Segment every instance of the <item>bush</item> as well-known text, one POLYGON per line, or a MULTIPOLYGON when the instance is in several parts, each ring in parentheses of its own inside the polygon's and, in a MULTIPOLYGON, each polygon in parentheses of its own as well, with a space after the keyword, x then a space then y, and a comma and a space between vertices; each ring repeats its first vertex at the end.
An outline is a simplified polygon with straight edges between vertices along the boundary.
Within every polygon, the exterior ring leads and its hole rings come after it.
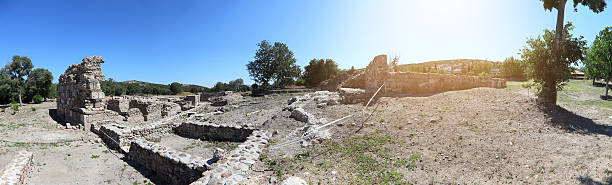
POLYGON ((39 104, 43 101, 43 97, 42 96, 37 94, 38 95, 35 95, 32 99, 32 100, 35 104, 39 104))
POLYGON ((36 111, 36 108, 35 107, 31 107, 32 112, 33 111, 36 111))
POLYGON ((14 111, 18 111, 19 109, 19 105, 15 103, 13 103, 12 106, 12 108, 14 111))

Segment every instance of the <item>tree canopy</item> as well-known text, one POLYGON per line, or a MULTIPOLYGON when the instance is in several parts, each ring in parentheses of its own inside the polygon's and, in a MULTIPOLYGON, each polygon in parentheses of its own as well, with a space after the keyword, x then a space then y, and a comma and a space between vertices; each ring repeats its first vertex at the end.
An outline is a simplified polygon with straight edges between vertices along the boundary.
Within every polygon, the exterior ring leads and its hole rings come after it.
POLYGON ((52 85, 53 76, 51 72, 46 69, 40 68, 36 68, 28 75, 27 82, 27 98, 25 99, 31 99, 35 96, 38 95, 45 99, 49 98, 50 93, 52 85))
POLYGON ((285 43, 275 42, 272 46, 268 41, 264 40, 257 44, 259 48, 256 53, 253 61, 251 61, 246 65, 250 75, 255 82, 263 86, 264 88, 269 86, 271 80, 273 80, 275 85, 279 86, 283 86, 293 82, 294 79, 300 76, 302 70, 296 64, 296 60, 292 51, 291 52, 285 43))
POLYGON ((585 49, 586 43, 582 36, 575 38, 570 32, 575 27, 569 22, 564 28, 563 34, 566 37, 559 43, 560 56, 556 60, 553 54, 553 47, 555 43, 555 31, 546 29, 543 34, 535 38, 529 38, 525 47, 520 50, 522 59, 526 65, 526 71, 528 78, 532 79, 543 88, 546 86, 554 88, 552 91, 547 91, 541 90, 538 95, 541 102, 546 103, 556 103, 556 92, 561 89, 565 82, 568 81, 571 76, 571 70, 570 66, 583 59, 583 53, 585 49))
POLYGON ((333 60, 329 59, 312 59, 307 66, 303 67, 305 68, 304 76, 303 74, 304 84, 308 87, 314 87, 318 86, 320 82, 332 78, 340 72, 337 65, 333 60))
MULTIPOLYGON (((593 42, 592 46, 588 49, 585 60, 583 61, 585 65, 586 74, 592 78, 603 79, 607 82, 612 80, 612 27, 607 27, 600 31, 593 42)), ((608 88, 606 88, 606 96, 607 92, 608 88)))
POLYGON ((40 68, 33 70, 34 66, 32 63, 31 59, 25 56, 16 56, 18 55, 12 57, 10 62, 0 69, 0 103, 6 103, 20 101, 30 102, 34 96, 38 95, 42 98, 48 98, 54 96, 54 91, 52 82, 53 78, 52 74, 48 70, 40 68))
MULTIPOLYGON (((543 2, 543 6, 545 10, 552 11, 553 8, 557 10, 556 29, 555 37, 552 38, 551 53, 550 57, 554 63, 567 63, 565 56, 573 54, 562 53, 567 52, 563 46, 567 39, 564 18, 565 6, 568 0, 539 0, 543 2)), ((558 78, 558 71, 552 70, 537 72, 544 75, 543 81, 541 81, 546 83, 541 83, 541 90, 539 97, 540 102, 546 104, 556 104, 556 96, 559 83, 558 78)), ((589 7, 589 9, 596 13, 604 11, 606 4, 605 0, 573 0, 574 10, 577 11, 577 6, 580 4, 589 7)), ((561 68, 567 67, 564 64, 561 68)))
POLYGON ((177 82, 172 82, 174 83, 169 84, 170 92, 171 90, 172 94, 178 94, 182 92, 183 92, 182 86, 183 85, 177 82))
POLYGON ((519 79, 523 79, 525 78, 524 69, 524 65, 522 61, 513 57, 507 57, 502 63, 500 69, 501 74, 506 78, 519 79))

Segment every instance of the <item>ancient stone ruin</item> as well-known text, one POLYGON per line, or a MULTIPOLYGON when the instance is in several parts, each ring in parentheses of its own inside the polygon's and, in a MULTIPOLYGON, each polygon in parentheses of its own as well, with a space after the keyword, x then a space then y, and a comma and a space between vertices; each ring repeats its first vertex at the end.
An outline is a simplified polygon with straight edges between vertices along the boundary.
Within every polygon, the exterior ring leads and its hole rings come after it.
POLYGON ((326 84, 325 90, 338 91, 342 94, 344 103, 354 103, 367 101, 368 95, 371 94, 384 84, 385 84, 381 90, 381 95, 393 96, 402 95, 414 95, 418 96, 423 95, 429 95, 446 91, 461 90, 480 87, 501 88, 506 88, 506 80, 499 78, 451 74, 441 74, 408 72, 393 72, 387 63, 387 56, 383 54, 375 57, 369 64, 364 71, 360 71, 355 75, 343 81, 337 83, 335 86, 326 84))
POLYGON ((104 62, 100 56, 90 56, 82 59, 82 63, 71 65, 59 78, 59 82, 57 86, 57 114, 59 118, 73 125, 83 126, 88 127, 90 123, 104 120, 109 118, 112 119, 118 115, 106 110, 104 101, 105 95, 101 88, 101 82, 104 78, 99 65, 104 62))

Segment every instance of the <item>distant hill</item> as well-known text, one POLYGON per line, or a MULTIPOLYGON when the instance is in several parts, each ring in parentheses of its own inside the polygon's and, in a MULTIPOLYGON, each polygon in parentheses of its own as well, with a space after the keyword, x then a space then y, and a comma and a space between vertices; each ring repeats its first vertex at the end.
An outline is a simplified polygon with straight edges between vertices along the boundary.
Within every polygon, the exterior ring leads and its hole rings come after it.
POLYGON ((493 61, 478 59, 452 59, 448 60, 440 60, 423 62, 406 64, 401 64, 398 66, 403 67, 401 66, 419 65, 432 65, 437 64, 435 65, 446 64, 450 64, 448 65, 457 64, 465 64, 479 62, 487 62, 493 64, 493 65, 501 63, 502 62, 497 61, 493 61))
MULTIPOLYGON (((158 84, 154 83, 146 82, 135 80, 131 80, 127 81, 124 81, 119 83, 128 84, 136 84, 142 86, 164 86, 169 84, 158 84)), ((186 90, 194 88, 203 89, 208 89, 208 87, 201 86, 192 84, 182 84, 183 89, 187 89, 186 90)))

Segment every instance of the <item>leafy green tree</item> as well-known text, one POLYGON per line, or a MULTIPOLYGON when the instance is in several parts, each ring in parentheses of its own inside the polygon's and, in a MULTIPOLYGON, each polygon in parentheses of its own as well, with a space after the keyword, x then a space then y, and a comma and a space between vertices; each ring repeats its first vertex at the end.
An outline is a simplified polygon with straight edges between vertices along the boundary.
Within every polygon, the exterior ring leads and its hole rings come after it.
POLYGON ((242 86, 244 86, 244 82, 243 79, 239 78, 238 79, 230 81, 228 84, 233 90, 234 91, 240 91, 242 86))
MULTIPOLYGON (((556 63, 565 69, 565 63, 567 62, 567 58, 563 58, 569 54, 564 54, 565 51, 562 45, 565 45, 561 42, 566 42, 567 38, 565 34, 564 18, 565 6, 568 0, 539 0, 543 2, 543 6, 545 10, 552 11, 553 8, 557 10, 556 31, 555 36, 553 39, 553 44, 551 50, 552 63, 556 63)), ((543 69, 547 71, 539 72, 544 75, 542 86, 539 98, 543 104, 556 104, 556 97, 558 86, 558 71, 543 69)), ((589 9, 595 13, 598 13, 604 11, 606 4, 605 0, 573 0, 574 11, 577 11, 577 6, 580 4, 589 7, 589 9)))
POLYGON ((30 59, 25 56, 18 56, 16 55, 12 57, 12 62, 8 64, 2 69, 2 73, 6 75, 9 80, 7 81, 11 87, 11 94, 16 94, 18 95, 20 106, 22 103, 22 95, 25 89, 25 82, 26 78, 32 70, 33 66, 30 59))
POLYGON ((525 78, 524 71, 524 66, 522 61, 513 57, 509 57, 504 60, 502 64, 501 63, 500 71, 504 77, 508 78, 519 79, 523 79, 525 78))
POLYGON ((40 95, 45 100, 50 97, 49 96, 49 92, 51 91, 53 76, 51 72, 46 69, 40 68, 36 68, 28 75, 27 82, 27 93, 28 99, 30 99, 36 95, 40 95))
POLYGON ((522 59, 526 65, 526 73, 529 78, 534 80, 541 88, 538 94, 538 102, 545 104, 552 105, 556 104, 557 91, 561 89, 565 82, 567 82, 571 76, 571 70, 570 66, 577 63, 577 61, 583 59, 583 53, 585 49, 586 42, 582 36, 577 38, 573 37, 569 32, 573 30, 573 26, 570 21, 564 28, 562 33, 564 38, 559 46, 560 52, 560 58, 555 58, 553 52, 556 43, 554 40, 556 32, 548 29, 544 30, 544 34, 535 38, 529 38, 527 41, 527 46, 520 50, 522 59))
POLYGON ((169 87, 172 94, 176 94, 175 95, 180 93, 183 92, 182 86, 183 85, 177 82, 174 82, 170 84, 169 87))
POLYGON ((269 85, 270 81, 273 80, 276 85, 281 87, 291 82, 296 78, 300 76, 301 70, 296 64, 296 60, 292 51, 284 43, 276 42, 272 46, 268 41, 264 40, 257 44, 259 48, 256 53, 253 61, 251 61, 246 65, 250 75, 256 83, 260 84, 266 89, 269 85))
POLYGON ((305 71, 303 76, 304 84, 308 87, 314 87, 319 85, 323 81, 332 78, 339 73, 339 70, 336 63, 330 59, 312 59, 306 67, 305 65, 305 71))
POLYGON ((487 75, 488 77, 488 73, 490 73, 493 66, 490 62, 486 61, 473 61, 472 64, 471 72, 472 72, 475 74, 482 76, 483 75, 487 75), (485 73, 487 74, 482 74, 485 73))
POLYGON ((609 81, 612 80, 612 27, 606 27, 605 29, 601 30, 594 40, 592 45, 587 52, 586 57, 584 61, 586 72, 589 76, 593 78, 604 79, 606 83, 605 97, 608 98, 609 81))

